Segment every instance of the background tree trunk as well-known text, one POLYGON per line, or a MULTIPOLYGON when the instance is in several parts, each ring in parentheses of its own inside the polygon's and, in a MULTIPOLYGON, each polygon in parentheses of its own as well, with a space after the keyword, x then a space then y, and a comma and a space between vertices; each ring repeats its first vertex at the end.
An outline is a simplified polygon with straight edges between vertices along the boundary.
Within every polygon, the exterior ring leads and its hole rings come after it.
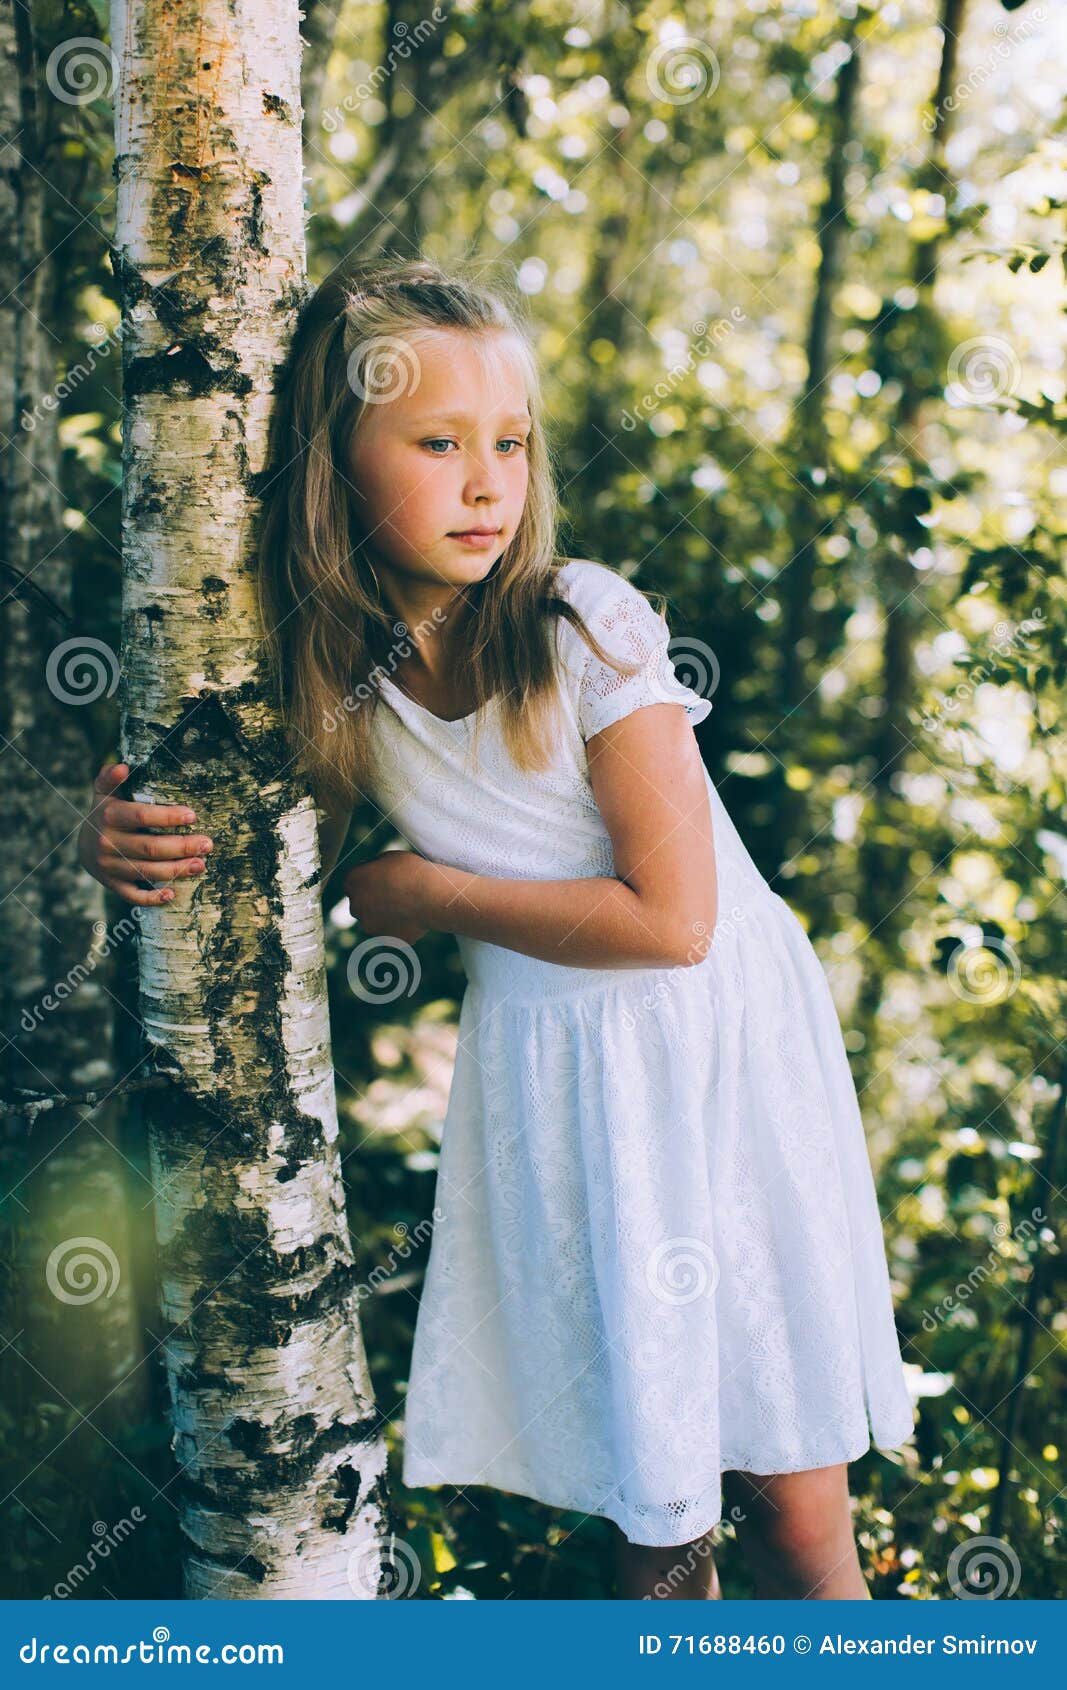
POLYGON ((813 604, 818 562, 817 541, 828 525, 819 492, 830 470, 825 412, 833 302, 848 238, 845 182, 848 146, 853 133, 861 73, 860 44, 856 14, 845 21, 827 151, 825 188, 817 225, 819 261, 806 335, 806 376, 794 419, 794 453, 805 472, 797 508, 794 553, 783 574, 784 623, 782 640, 781 727, 778 750, 776 810, 782 845, 781 862, 788 862, 805 839, 806 798, 788 784, 787 775, 794 762, 807 762, 812 735, 811 716, 800 712, 812 693, 809 678, 816 646, 813 604))
POLYGON ((123 74, 116 100, 117 231, 113 257, 124 309, 122 756, 130 765, 129 795, 160 802, 189 801, 216 844, 202 879, 176 882, 174 904, 143 911, 140 966, 141 1012, 152 1061, 173 1078, 172 1094, 145 1094, 178 1474, 173 1484, 190 1547, 185 1582, 188 1597, 351 1598, 378 1594, 385 1491, 385 1444, 367 1373, 339 1162, 320 904, 316 814, 312 797, 294 782, 262 658, 254 592, 253 521, 275 376, 305 291, 297 4, 115 0, 111 41, 123 74))
MULTIPOLYGON (((25 0, 0 6, 0 129, 9 139, 0 184, 0 388, 3 416, 0 473, 3 573, 0 577, 0 796, 9 832, 0 865, 0 991, 4 1090, 110 1091, 115 1083, 111 955, 136 924, 107 929, 104 891, 79 865, 75 840, 87 797, 89 754, 84 705, 117 680, 117 657, 72 632, 70 554, 65 548, 58 434, 56 340, 45 324, 56 271, 46 235, 44 197, 52 163, 38 92, 38 49, 25 0)), ((10 1236, 3 1329, 6 1338, 5 1399, 11 1405, 58 1399, 87 1418, 78 1447, 99 1430, 110 1441, 144 1418, 147 1394, 114 1104, 97 1109, 57 1108, 33 1121, 16 1113, 5 1120, 5 1179, 10 1236)))
MULTIPOLYGON (((883 997, 886 970, 894 956, 900 932, 908 924, 907 887, 911 874, 908 855, 901 842, 907 802, 896 786, 914 737, 908 714, 917 693, 914 653, 924 620, 924 576, 912 565, 910 553, 928 543, 928 533, 919 520, 933 502, 924 490, 931 476, 922 448, 922 407, 931 398, 939 399, 945 378, 941 328, 934 303, 941 238, 937 234, 914 244, 911 281, 915 291, 908 359, 901 359, 904 372, 889 449, 903 454, 906 467, 897 519, 885 537, 876 584, 882 602, 881 713, 874 725, 871 750, 871 792, 859 852, 859 870, 870 910, 878 912, 877 941, 865 947, 863 980, 856 1007, 861 1026, 876 1014, 883 997)), ((951 188, 945 152, 956 103, 952 98, 967 0, 942 0, 940 21, 942 42, 937 82, 932 99, 930 139, 927 155, 916 175, 916 187, 948 198, 951 188)))

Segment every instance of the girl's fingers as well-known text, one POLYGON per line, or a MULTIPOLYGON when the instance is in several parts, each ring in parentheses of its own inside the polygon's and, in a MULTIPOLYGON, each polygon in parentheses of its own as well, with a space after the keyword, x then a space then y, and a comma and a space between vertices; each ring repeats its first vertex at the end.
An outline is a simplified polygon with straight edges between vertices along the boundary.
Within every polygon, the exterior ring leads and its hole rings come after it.
POLYGON ((179 858, 204 857, 212 848, 212 840, 207 836, 162 836, 140 833, 125 833, 105 827, 100 831, 99 850, 101 860, 109 855, 128 861, 165 861, 179 858))
POLYGON ((172 901, 174 895, 172 890, 144 890, 132 883, 115 880, 109 880, 104 883, 125 902, 136 905, 155 905, 172 901))
POLYGON ((196 821, 195 812, 190 808, 180 805, 164 805, 111 798, 105 799, 102 805, 102 818, 105 824, 120 832, 131 832, 140 828, 158 828, 190 825, 196 821))
POLYGON ((123 762, 100 768, 93 785, 101 807, 106 803, 105 823, 119 831, 132 831, 138 828, 160 828, 195 824, 196 813, 190 806, 158 804, 110 798, 110 794, 128 777, 130 767, 123 762))
POLYGON ((98 861, 101 871, 128 880, 132 874, 138 878, 157 881, 169 881, 180 877, 199 875, 205 869, 205 858, 187 857, 174 861, 136 861, 121 853, 104 851, 100 854, 98 861))

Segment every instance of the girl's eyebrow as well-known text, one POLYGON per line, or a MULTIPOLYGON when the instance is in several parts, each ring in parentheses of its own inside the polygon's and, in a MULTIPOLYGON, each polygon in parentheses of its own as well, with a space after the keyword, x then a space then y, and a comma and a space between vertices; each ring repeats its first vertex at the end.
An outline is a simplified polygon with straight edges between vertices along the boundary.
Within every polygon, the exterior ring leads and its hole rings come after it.
MULTIPOLYGON (((462 423, 476 420, 470 413, 460 412, 452 413, 435 413, 418 419, 419 426, 425 426, 438 422, 445 422, 462 423)), ((511 413, 502 420, 504 426, 513 423, 532 423, 532 417, 527 413, 516 412, 511 413)))

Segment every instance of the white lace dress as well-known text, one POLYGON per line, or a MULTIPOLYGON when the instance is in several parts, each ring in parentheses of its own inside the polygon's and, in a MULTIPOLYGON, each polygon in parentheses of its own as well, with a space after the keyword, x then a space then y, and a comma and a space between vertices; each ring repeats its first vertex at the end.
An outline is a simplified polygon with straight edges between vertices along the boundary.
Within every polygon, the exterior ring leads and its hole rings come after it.
MULTIPOLYGON (((718 921, 707 957, 695 966, 635 969, 562 966, 460 935, 468 981, 459 1018, 457 1057, 441 1142, 434 1228, 416 1329, 405 1411, 403 1473, 405 1485, 485 1484, 614 1521, 634 1544, 671 1545, 697 1538, 721 1519, 721 1472, 785 1473, 855 1460, 872 1445, 894 1449, 911 1437, 913 1418, 894 1323, 881 1223, 858 1103, 828 982, 799 920, 756 870, 708 776, 718 875, 718 921)), ((558 581, 611 653, 646 661, 632 680, 603 665, 565 621, 558 622, 565 727, 552 767, 534 775, 514 769, 489 705, 478 767, 465 759, 474 717, 444 722, 384 678, 374 717, 380 771, 376 799, 422 855, 481 874, 543 879, 614 875, 612 848, 589 783, 584 740, 634 709, 665 698, 664 677, 697 722, 712 705, 680 685, 667 656, 668 626, 626 580, 600 563, 571 559, 558 581)))

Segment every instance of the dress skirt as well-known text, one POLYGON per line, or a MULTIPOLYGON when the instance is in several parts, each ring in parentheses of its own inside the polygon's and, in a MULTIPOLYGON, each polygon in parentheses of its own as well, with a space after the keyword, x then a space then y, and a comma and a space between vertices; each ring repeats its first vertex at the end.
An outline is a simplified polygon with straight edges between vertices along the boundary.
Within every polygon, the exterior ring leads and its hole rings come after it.
POLYGON ((486 1484, 616 1522, 631 1543, 674 1546, 701 1536, 721 1519, 723 1471, 781 1474, 855 1460, 872 1445, 894 1449, 910 1438, 914 1423, 894 1321, 880 1216, 859 1107, 829 983, 803 927, 785 902, 762 882, 720 914, 708 955, 690 967, 623 969, 567 968, 478 940, 459 939, 467 974, 454 1076, 442 1134, 432 1240, 416 1330, 405 1413, 403 1479, 408 1486, 486 1484))

